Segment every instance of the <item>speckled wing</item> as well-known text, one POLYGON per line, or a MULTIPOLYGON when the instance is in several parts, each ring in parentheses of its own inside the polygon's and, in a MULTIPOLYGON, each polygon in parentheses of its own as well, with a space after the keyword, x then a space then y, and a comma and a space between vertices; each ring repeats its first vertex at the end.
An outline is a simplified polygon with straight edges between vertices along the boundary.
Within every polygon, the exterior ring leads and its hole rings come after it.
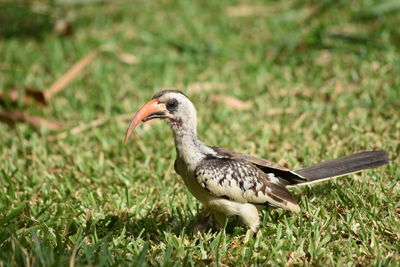
POLYGON ((213 150, 225 158, 240 160, 244 160, 245 161, 253 164, 262 171, 267 174, 273 173, 277 177, 278 177, 282 185, 291 185, 306 182, 307 180, 300 175, 276 163, 269 161, 265 159, 238 152, 224 148, 216 147, 212 147, 213 150))
POLYGON ((283 171, 290 171, 290 170, 278 164, 268 160, 261 158, 238 152, 226 148, 218 147, 210 147, 219 154, 227 158, 242 160, 244 160, 260 166, 263 166, 283 171))
POLYGON ((204 159, 202 163, 195 169, 195 176, 200 185, 213 195, 223 198, 238 202, 246 203, 250 203, 258 205, 272 205, 296 212, 300 210, 295 199, 291 195, 289 191, 284 186, 280 185, 279 180, 272 174, 267 174, 260 170, 255 165, 244 160, 238 160, 226 158, 216 158, 213 157, 204 159))

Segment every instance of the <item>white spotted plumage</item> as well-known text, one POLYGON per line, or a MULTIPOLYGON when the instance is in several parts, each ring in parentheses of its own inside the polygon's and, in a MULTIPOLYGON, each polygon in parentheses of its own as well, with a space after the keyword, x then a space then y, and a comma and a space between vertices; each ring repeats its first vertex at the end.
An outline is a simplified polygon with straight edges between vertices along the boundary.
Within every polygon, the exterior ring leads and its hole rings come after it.
POLYGON ((200 185, 212 194, 219 197, 242 203, 250 203, 256 205, 272 205, 293 211, 298 211, 297 203, 286 189, 277 183, 279 180, 271 174, 266 174, 250 163, 243 160, 238 160, 223 158, 205 158, 202 162, 196 169, 195 176, 200 185))

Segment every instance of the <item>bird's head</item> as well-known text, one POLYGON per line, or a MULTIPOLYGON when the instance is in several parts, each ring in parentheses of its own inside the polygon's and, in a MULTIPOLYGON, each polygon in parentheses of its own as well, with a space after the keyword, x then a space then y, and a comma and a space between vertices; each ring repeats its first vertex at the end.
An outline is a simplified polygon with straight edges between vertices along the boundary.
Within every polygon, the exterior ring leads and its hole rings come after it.
POLYGON ((138 112, 134 116, 126 133, 125 138, 125 144, 137 125, 142 121, 144 122, 152 119, 159 118, 165 119, 174 131, 174 132, 181 131, 191 132, 192 134, 196 134, 196 111, 192 103, 181 91, 175 90, 164 90, 155 94, 150 101, 140 108, 138 112))

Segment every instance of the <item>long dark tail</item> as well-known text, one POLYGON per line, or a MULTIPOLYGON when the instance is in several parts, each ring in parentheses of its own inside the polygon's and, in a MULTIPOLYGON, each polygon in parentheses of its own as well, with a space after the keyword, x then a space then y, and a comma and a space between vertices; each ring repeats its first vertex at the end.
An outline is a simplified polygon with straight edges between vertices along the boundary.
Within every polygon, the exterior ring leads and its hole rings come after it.
POLYGON ((310 166, 302 168, 292 171, 292 172, 301 176, 306 180, 298 181, 297 185, 307 184, 348 174, 357 172, 363 170, 378 167, 389 163, 389 154, 384 151, 366 151, 347 156, 332 160, 327 161, 310 166))

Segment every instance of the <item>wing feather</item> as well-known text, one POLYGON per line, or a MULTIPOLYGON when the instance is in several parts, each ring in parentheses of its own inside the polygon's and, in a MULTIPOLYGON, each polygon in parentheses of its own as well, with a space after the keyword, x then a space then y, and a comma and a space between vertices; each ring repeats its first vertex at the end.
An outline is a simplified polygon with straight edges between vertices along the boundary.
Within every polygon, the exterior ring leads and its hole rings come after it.
POLYGON ((219 154, 224 156, 224 157, 233 159, 244 160, 260 166, 262 166, 279 170, 284 171, 290 171, 290 170, 276 163, 269 161, 265 159, 246 154, 237 152, 229 149, 218 147, 210 147, 219 154))
POLYGON ((292 171, 276 163, 269 161, 265 159, 234 151, 225 148, 215 147, 211 147, 217 154, 227 158, 239 160, 243 160, 253 164, 262 171, 267 174, 274 173, 279 180, 281 184, 286 186, 301 183, 305 183, 303 182, 308 181, 299 174, 292 171))
POLYGON ((200 185, 212 194, 218 197, 226 198, 237 202, 248 203, 252 203, 258 205, 266 205, 271 204, 292 211, 300 211, 296 201, 285 187, 272 181, 273 175, 267 175, 253 164, 243 160, 239 160, 224 158, 206 158, 196 169, 195 176, 200 185))

